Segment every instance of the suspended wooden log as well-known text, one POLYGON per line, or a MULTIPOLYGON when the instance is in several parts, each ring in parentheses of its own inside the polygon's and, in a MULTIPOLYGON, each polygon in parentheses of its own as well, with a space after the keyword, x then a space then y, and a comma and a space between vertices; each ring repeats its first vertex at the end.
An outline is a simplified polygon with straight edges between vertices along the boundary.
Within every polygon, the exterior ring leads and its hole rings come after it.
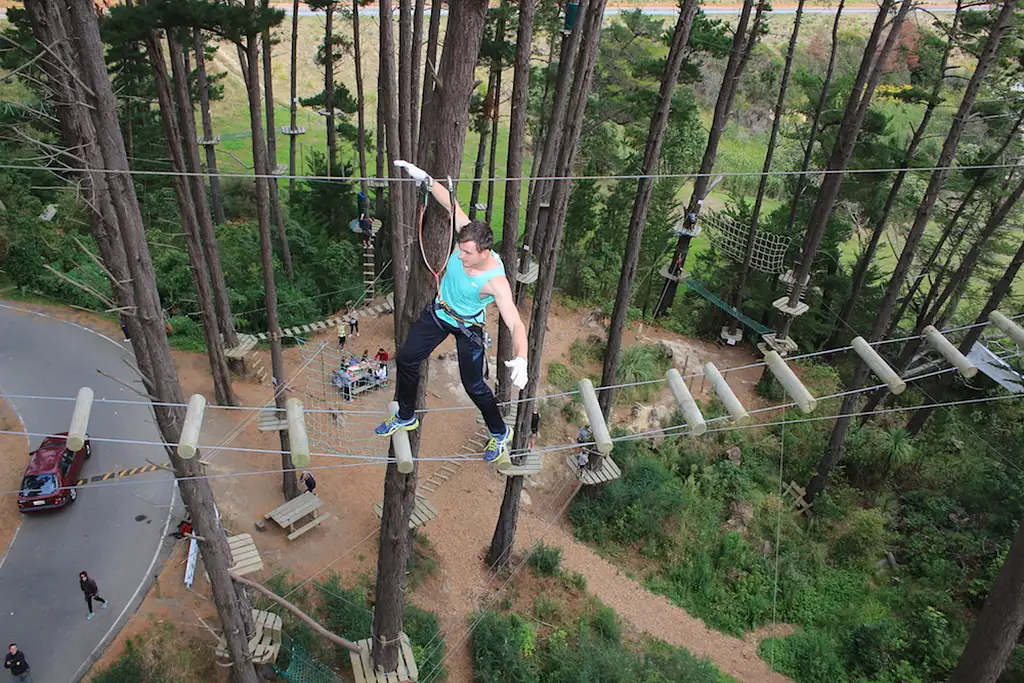
POLYGON ((905 391, 907 384, 888 364, 863 337, 858 336, 851 341, 854 350, 880 380, 888 385, 889 389, 893 394, 898 395, 905 391))
MULTIPOLYGON (((404 430, 398 430, 391 437, 394 451, 397 461, 397 466, 400 473, 405 474, 409 474, 413 471, 414 466, 408 432, 404 430)), ((388 406, 389 413, 397 415, 399 412, 399 404, 395 401, 391 401, 388 406)))
POLYGON ((294 467, 307 467, 310 462, 310 452, 308 438, 304 418, 304 411, 302 402, 298 399, 293 397, 286 400, 286 412, 292 461, 294 467))
POLYGON ((93 389, 83 386, 78 392, 68 432, 67 445, 68 449, 74 452, 81 450, 84 446, 94 395, 93 389))
POLYGON ((595 389, 590 379, 582 379, 578 385, 583 403, 598 451, 604 455, 610 454, 613 448, 613 443, 609 431, 599 404, 595 389))
POLYGON ((811 413, 816 407, 817 402, 779 353, 773 350, 765 354, 765 359, 770 370, 783 387, 788 395, 795 401, 803 414, 811 413))
POLYGON ((200 394, 195 394, 190 397, 182 429, 179 438, 177 453, 182 459, 190 459, 195 456, 198 448, 198 443, 207 402, 204 396, 200 394))
POLYGON ((678 370, 671 368, 666 373, 666 378, 669 388, 689 427, 691 436, 700 436, 706 432, 706 423, 697 405, 678 370))
POLYGON ((992 311, 988 317, 989 321, 998 329, 1007 335, 1019 348, 1024 349, 1024 328, 1022 328, 1003 314, 997 311, 992 311))
POLYGON ((704 374, 711 383, 717 395, 729 413, 733 424, 740 426, 745 426, 751 422, 751 418, 720 372, 713 363, 709 362, 704 365, 704 374))
POLYGON ((953 365, 964 378, 972 378, 978 373, 978 369, 949 341, 933 326, 929 325, 923 329, 924 338, 929 344, 952 365, 953 365))

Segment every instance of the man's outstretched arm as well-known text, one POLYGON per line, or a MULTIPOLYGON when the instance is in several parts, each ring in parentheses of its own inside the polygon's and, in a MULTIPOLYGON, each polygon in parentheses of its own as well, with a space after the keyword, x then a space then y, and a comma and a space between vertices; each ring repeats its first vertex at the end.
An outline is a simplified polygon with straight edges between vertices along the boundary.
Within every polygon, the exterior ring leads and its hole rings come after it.
POLYGON ((484 290, 493 295, 502 320, 509 329, 512 334, 515 358, 505 363, 512 369, 511 380, 518 389, 523 389, 526 385, 528 379, 527 364, 528 341, 526 327, 522 320, 514 300, 509 282, 506 277, 496 277, 488 282, 484 290))
POLYGON ((445 183, 437 182, 424 171, 418 167, 406 161, 396 160, 395 166, 405 169, 411 178, 422 184, 426 184, 435 200, 450 213, 454 210, 455 216, 455 227, 456 233, 471 221, 454 198, 449 192, 445 183))

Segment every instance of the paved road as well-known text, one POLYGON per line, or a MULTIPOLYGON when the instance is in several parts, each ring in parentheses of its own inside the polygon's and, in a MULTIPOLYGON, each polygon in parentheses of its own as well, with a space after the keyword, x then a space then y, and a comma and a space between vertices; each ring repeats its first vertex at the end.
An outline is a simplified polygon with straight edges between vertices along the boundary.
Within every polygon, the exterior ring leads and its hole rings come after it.
MULTIPOLYGON (((152 576, 159 572, 158 553, 164 545, 174 489, 169 473, 159 472, 135 479, 123 479, 128 485, 79 489, 78 500, 67 509, 26 517, 0 566, 0 641, 15 642, 25 651, 35 683, 65 683, 77 680, 135 611, 152 576), (87 610, 77 582, 78 572, 86 569, 94 578, 111 608, 97 611, 93 621, 86 621, 87 610)), ((0 391, 9 394, 74 396, 81 385, 93 387, 96 398, 138 399, 137 395, 97 371, 137 384, 121 357, 128 348, 73 324, 17 310, 17 304, 0 304, 0 391)), ((153 441, 160 438, 148 407, 94 404, 88 429, 91 436, 153 441)), ((166 459, 159 447, 93 442, 93 456, 85 465, 82 477, 144 464, 146 458, 159 462, 166 459)), ((66 432, 74 403, 19 399, 12 400, 29 433, 66 432)), ((0 496, 0 505, 15 505, 13 496, 0 496)), ((32 449, 38 446, 42 437, 30 437, 32 449)))

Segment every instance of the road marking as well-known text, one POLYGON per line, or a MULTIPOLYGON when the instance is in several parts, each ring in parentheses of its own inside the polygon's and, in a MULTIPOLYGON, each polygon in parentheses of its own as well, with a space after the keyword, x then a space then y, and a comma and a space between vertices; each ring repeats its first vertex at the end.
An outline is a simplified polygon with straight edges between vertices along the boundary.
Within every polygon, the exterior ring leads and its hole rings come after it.
POLYGON ((171 466, 169 462, 165 462, 158 465, 152 464, 116 471, 95 475, 85 479, 81 479, 76 482, 74 486, 85 486, 91 483, 95 483, 118 478, 133 476, 154 472, 171 466))

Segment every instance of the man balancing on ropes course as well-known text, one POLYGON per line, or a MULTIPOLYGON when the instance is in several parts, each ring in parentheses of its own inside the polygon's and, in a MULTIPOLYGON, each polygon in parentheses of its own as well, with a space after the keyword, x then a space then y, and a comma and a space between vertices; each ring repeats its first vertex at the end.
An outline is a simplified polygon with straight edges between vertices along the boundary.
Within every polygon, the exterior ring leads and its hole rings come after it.
POLYGON ((491 435, 484 453, 484 461, 506 460, 514 431, 503 420, 493 393, 484 381, 485 346, 484 337, 485 313, 490 302, 495 302, 501 318, 511 331, 516 358, 505 363, 511 370, 511 381, 520 390, 527 384, 527 332, 519 315, 501 258, 491 250, 494 234, 486 223, 469 219, 448 189, 435 182, 425 171, 405 161, 396 161, 395 165, 402 168, 451 215, 456 247, 441 270, 438 295, 414 324, 404 344, 396 355, 397 375, 396 399, 400 410, 374 430, 379 436, 389 436, 400 430, 414 430, 420 425, 414 411, 421 363, 448 335, 455 335, 461 379, 468 394, 482 414, 491 435))

